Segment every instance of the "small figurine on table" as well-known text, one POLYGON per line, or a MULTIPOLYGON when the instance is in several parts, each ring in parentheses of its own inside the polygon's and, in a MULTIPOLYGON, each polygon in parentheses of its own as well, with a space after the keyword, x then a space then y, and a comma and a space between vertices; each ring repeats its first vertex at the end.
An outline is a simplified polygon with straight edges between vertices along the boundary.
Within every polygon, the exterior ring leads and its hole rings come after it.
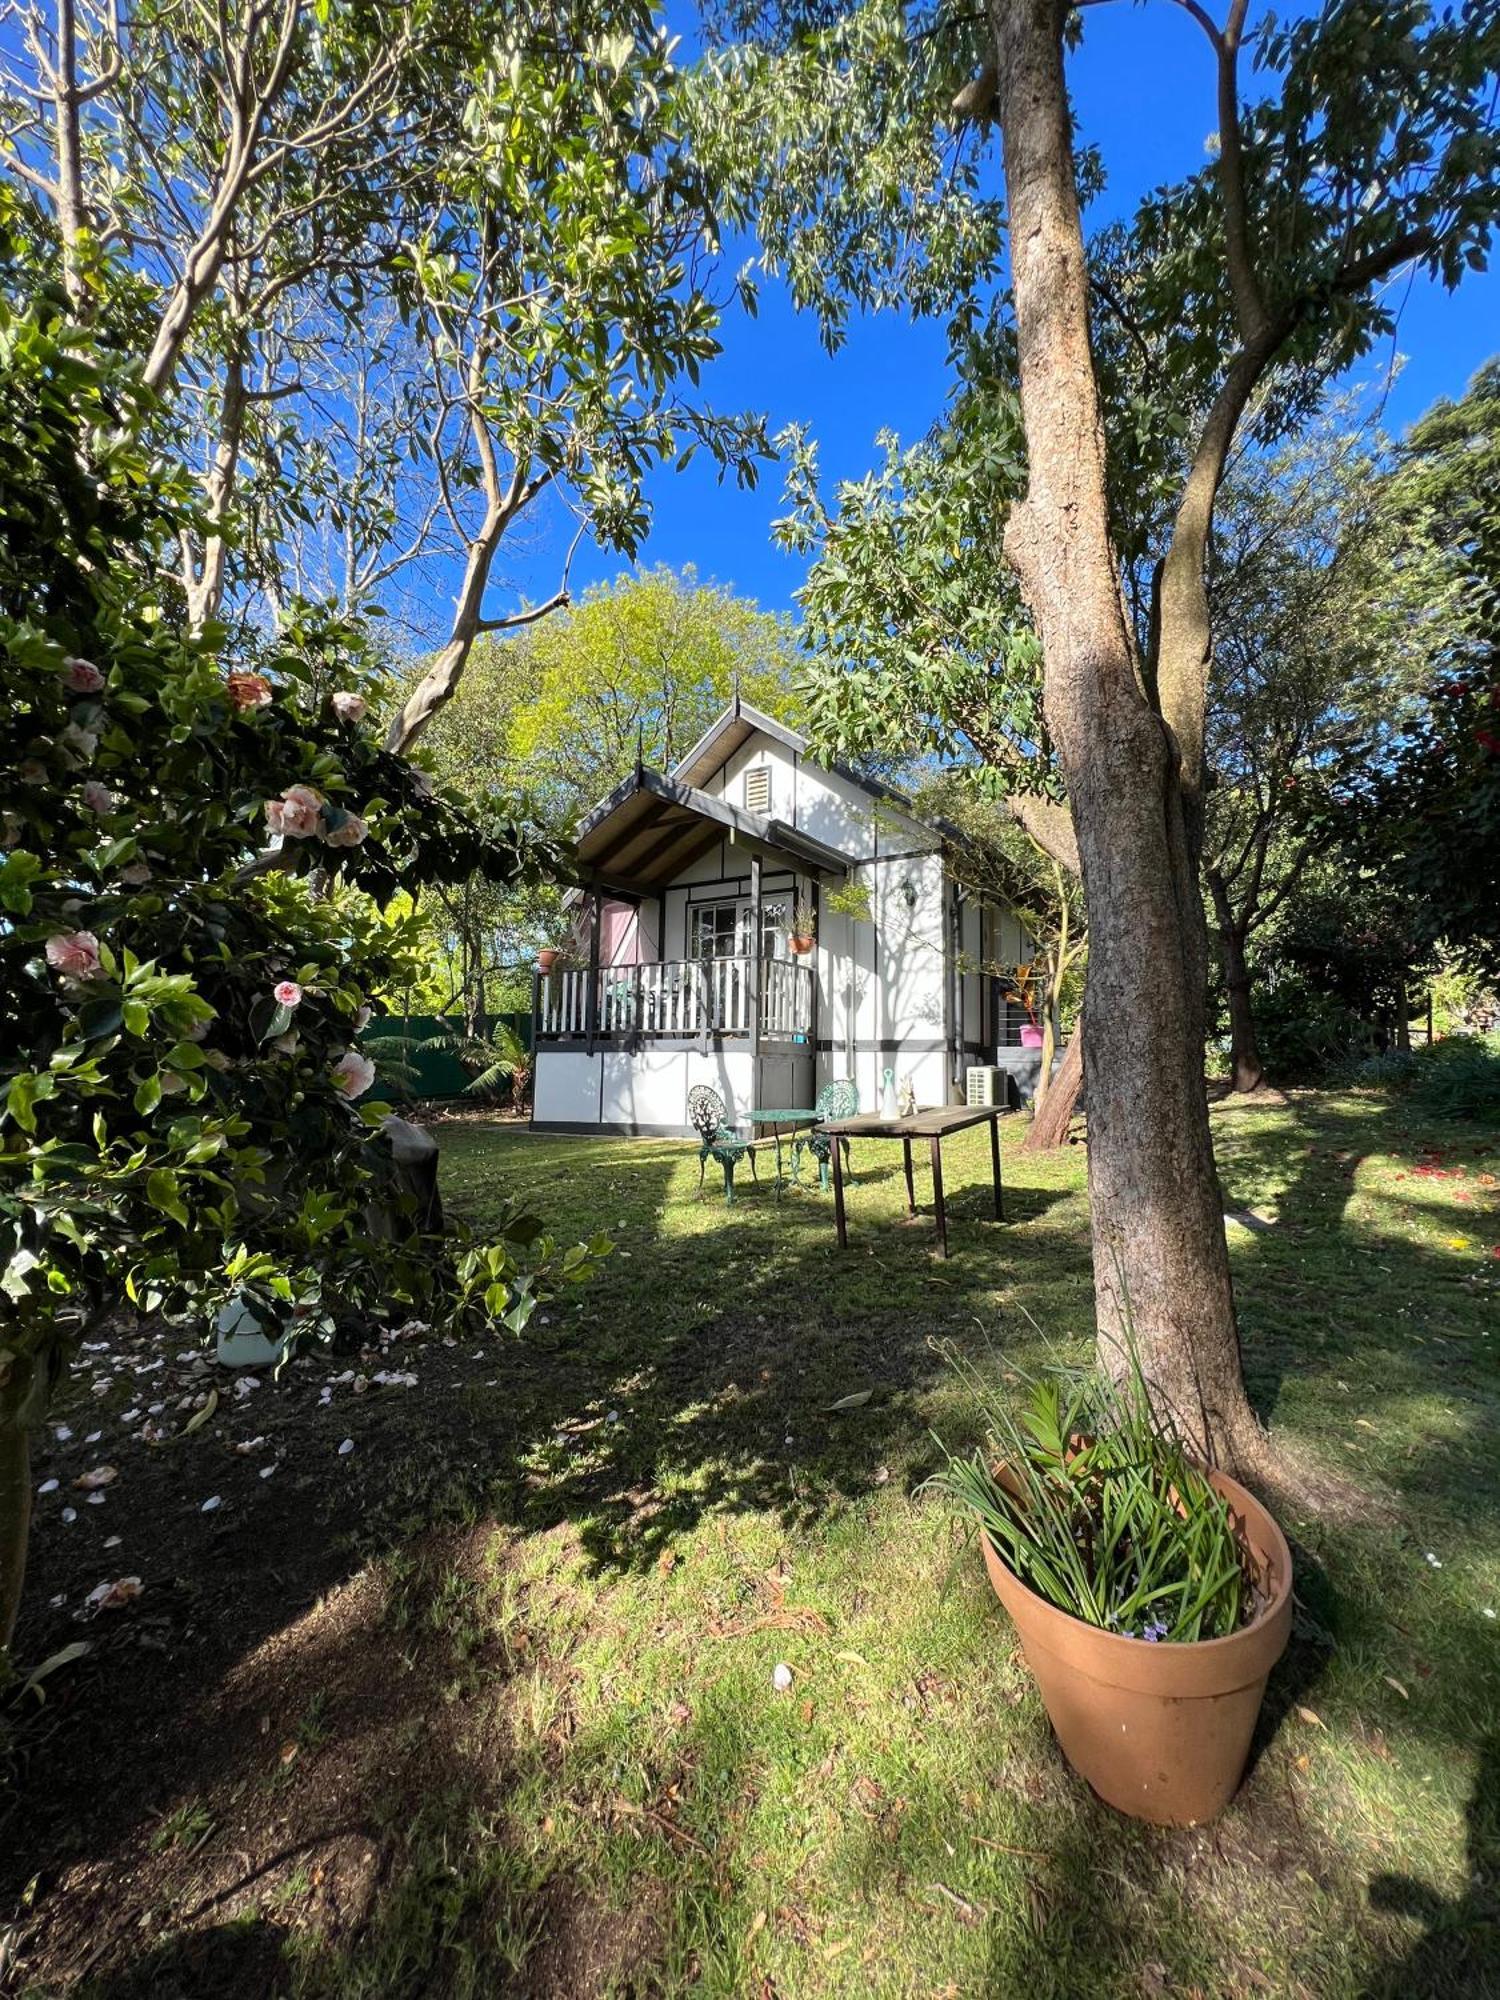
POLYGON ((898 1098, 898 1115, 903 1118, 908 1118, 914 1115, 917 1109, 915 1089, 912 1077, 908 1075, 901 1079, 898 1098))

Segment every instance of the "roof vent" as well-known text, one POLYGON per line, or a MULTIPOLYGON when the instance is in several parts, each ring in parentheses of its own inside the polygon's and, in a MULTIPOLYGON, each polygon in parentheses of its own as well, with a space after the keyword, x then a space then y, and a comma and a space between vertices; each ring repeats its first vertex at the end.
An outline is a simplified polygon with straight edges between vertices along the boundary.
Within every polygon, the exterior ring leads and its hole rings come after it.
POLYGON ((744 802, 747 810, 763 814, 769 813, 771 800, 771 773, 768 766, 760 766, 746 770, 744 782, 744 802))

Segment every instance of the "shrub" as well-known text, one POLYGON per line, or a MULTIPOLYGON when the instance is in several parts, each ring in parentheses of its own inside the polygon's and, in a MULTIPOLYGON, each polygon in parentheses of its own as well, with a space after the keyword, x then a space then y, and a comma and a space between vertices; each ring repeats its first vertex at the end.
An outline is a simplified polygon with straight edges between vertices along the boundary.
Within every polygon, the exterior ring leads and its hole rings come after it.
POLYGON ((1418 1054, 1414 1071, 1413 1102, 1424 1114, 1441 1119, 1500 1119, 1500 1036, 1454 1036, 1432 1044, 1418 1054))
POLYGON ((1417 1071, 1417 1059, 1414 1051, 1402 1049, 1387 1049, 1335 1066, 1330 1072, 1330 1080, 1365 1088, 1403 1088, 1411 1084, 1417 1071))
MULTIPOLYGON (((58 295, 6 282, 5 208, 0 205, 0 647, 7 696, 0 725, 0 1490, 25 1496, 24 1434, 41 1421, 71 1352, 96 1321, 129 1305, 183 1319, 202 1333, 229 1291, 248 1291, 261 1321, 317 1336, 391 1315, 523 1324, 545 1285, 585 1274, 601 1243, 560 1254, 537 1220, 514 1207, 489 1245, 432 1230, 378 1129, 386 1107, 359 1104, 372 1075, 357 1038, 371 1000, 404 982, 412 925, 381 915, 400 889, 478 874, 508 882, 556 862, 521 823, 475 816, 413 764, 388 754, 364 718, 364 652, 357 628, 306 609, 292 643, 187 627, 169 556, 189 500, 185 478, 140 442, 147 413, 130 366, 96 330, 72 324, 58 295)), ((7 1639, 24 1513, 0 1504, 0 1655, 7 1639)))

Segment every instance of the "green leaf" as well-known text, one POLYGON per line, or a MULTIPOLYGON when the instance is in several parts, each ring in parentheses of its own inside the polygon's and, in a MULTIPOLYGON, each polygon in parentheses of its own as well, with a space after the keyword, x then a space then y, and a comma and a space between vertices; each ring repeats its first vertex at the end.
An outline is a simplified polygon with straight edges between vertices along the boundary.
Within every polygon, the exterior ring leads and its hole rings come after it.
POLYGON ((157 1209, 185 1228, 189 1225, 189 1214, 181 1193, 177 1175, 168 1169, 157 1169, 150 1173, 147 1182, 147 1200, 157 1209))

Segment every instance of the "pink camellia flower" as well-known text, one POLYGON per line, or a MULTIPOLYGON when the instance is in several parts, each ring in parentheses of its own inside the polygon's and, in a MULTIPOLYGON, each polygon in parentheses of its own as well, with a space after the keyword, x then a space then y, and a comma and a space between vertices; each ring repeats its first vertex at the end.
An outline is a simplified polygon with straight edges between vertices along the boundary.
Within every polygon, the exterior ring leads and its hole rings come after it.
POLYGON ((105 677, 98 667, 86 659, 70 655, 63 662, 61 676, 64 686, 71 692, 79 694, 92 694, 101 691, 105 685, 105 677))
POLYGON ((269 832, 294 839, 308 839, 317 832, 323 803, 321 795, 311 787, 299 783, 286 787, 280 799, 266 802, 265 809, 269 832))
POLYGON ((303 996, 302 989, 296 981, 284 980, 275 985, 273 992, 275 1000, 281 1005, 291 1009, 299 1005, 303 996))
POLYGON ((323 835, 326 845, 337 847, 352 847, 362 843, 367 836, 368 829, 366 820, 352 813, 346 816, 338 827, 330 830, 323 835))
POLYGON ((332 1075, 337 1088, 351 1099, 361 1096, 372 1086, 375 1076, 375 1064, 358 1050, 346 1050, 333 1067, 332 1075))
POLYGON ((17 765, 17 776, 21 782, 30 786, 39 786, 48 783, 50 774, 44 761, 36 758, 25 758, 17 765))
POLYGON ((91 980, 106 976, 101 964, 99 942, 95 934, 81 930, 76 932, 57 934, 47 939, 45 946, 46 961, 60 976, 82 980, 91 980))
POLYGON ((80 795, 83 804, 88 810, 101 815, 112 811, 117 802, 114 794, 98 780, 89 780, 82 786, 80 795))
POLYGON ((351 723, 357 722, 363 718, 367 711, 367 703, 364 697, 353 691, 337 691, 330 696, 330 704, 340 721, 351 723))
POLYGON ((353 1028, 356 1033, 360 1032, 368 1023, 372 1016, 372 1008, 367 1004, 362 1004, 358 1009, 353 1019, 353 1028))

